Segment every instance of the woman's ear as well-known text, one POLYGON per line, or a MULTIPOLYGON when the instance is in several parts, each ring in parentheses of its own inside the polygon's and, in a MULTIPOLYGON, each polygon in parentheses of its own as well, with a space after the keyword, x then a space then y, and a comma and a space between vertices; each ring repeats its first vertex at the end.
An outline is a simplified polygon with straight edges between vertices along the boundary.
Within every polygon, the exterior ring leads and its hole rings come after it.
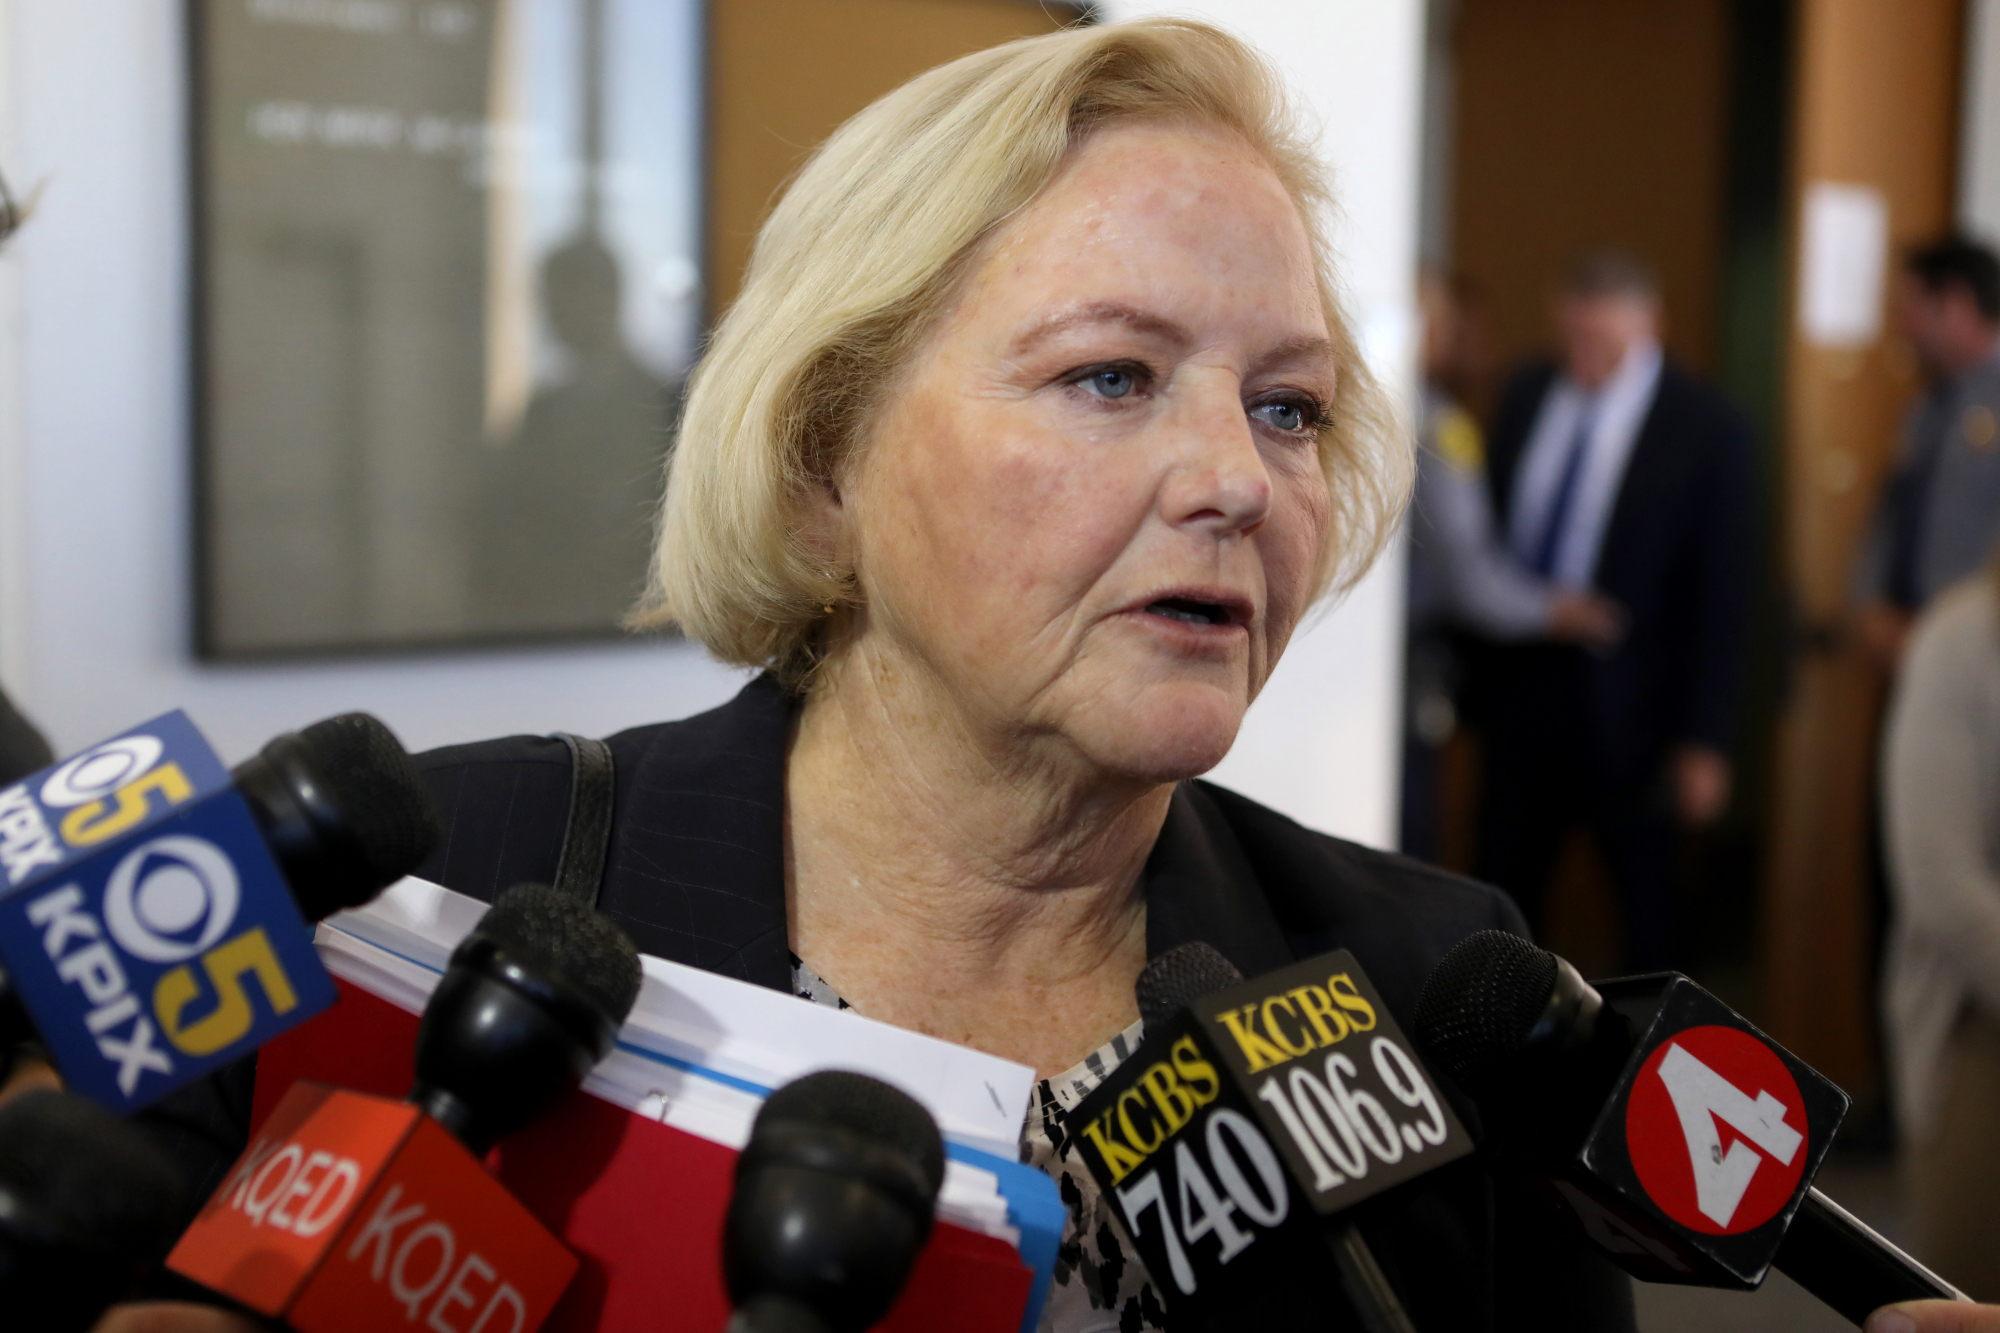
POLYGON ((847 517, 837 479, 814 483, 808 495, 800 535, 812 553, 828 568, 844 568, 849 565, 846 534, 847 517))

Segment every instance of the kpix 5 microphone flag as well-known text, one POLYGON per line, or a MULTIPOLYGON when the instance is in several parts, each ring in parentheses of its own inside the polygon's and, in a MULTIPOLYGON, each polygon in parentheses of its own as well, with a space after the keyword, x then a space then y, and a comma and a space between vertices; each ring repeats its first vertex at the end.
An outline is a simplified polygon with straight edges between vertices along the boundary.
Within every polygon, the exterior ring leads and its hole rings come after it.
MULTIPOLYGON (((1177 1319, 1240 1319, 1249 1308, 1309 1312, 1316 1300, 1300 1303, 1300 1273, 1325 1273, 1330 1255, 1325 1220, 1471 1152, 1473 1145, 1351 953, 1337 951, 1207 994, 1157 1022, 1149 1016, 1145 1042, 1071 1116, 1084 1158, 1177 1319)), ((1322 1290, 1330 1302, 1339 1286, 1328 1281, 1322 1290)))
POLYGON ((333 1003, 335 987, 313 951, 310 933, 248 803, 186 715, 175 710, 0 791, 0 959, 69 1087, 119 1112, 135 1110, 239 1056, 333 1003))
POLYGON ((1957 1297, 1957 1292, 1820 1195, 1811 1184, 1850 1102, 1847 1095, 1688 978, 1672 972, 1586 984, 1568 963, 1516 936, 1491 930, 1469 937, 1437 964, 1419 1003, 1417 1031, 1424 1048, 1478 1101, 1493 1153, 1539 1179, 1600 1249, 1634 1276, 1650 1281, 1746 1289, 1758 1287, 1774 1263, 1857 1324, 1878 1306, 1902 1299, 1957 1297))

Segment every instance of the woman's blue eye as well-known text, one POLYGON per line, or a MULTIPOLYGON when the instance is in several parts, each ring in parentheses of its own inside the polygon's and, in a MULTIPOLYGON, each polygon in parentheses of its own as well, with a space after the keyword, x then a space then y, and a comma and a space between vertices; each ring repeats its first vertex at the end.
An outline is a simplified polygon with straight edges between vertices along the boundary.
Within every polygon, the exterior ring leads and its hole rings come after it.
POLYGON ((1129 394, 1136 384, 1136 378, 1131 371, 1113 367, 1092 370, 1081 382, 1098 396, 1114 399, 1121 398, 1129 394))
POLYGON ((1260 418, 1277 429, 1287 433, 1302 433, 1315 423, 1316 414, 1303 403, 1288 401, 1280 401, 1261 404, 1252 409, 1252 415, 1260 418))

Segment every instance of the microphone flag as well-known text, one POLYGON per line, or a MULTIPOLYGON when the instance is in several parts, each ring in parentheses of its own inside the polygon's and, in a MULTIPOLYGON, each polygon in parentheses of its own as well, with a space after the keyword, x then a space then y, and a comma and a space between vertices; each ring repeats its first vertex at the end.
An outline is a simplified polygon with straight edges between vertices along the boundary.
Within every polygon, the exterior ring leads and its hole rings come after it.
POLYGON ((134 1111, 242 1055, 331 1005, 337 994, 282 874, 228 772, 186 715, 177 709, 0 791, 0 960, 69 1088, 122 1113, 134 1111))
POLYGON ((1567 1172, 1547 1181, 1557 1200, 1614 1261, 1641 1280, 1752 1289, 1763 1281, 1849 1106, 1849 1096, 1711 994, 1681 974, 1658 974, 1594 983, 1607 1008, 1621 1014, 1639 1036, 1616 1083, 1567 1172))
POLYGON ((1325 1284, 1328 1300, 1303 1299, 1298 1275, 1328 1272, 1330 1255, 1324 1220, 1473 1151, 1474 1145, 1352 954, 1338 950, 1208 994, 1146 1031, 1144 1043, 1069 1116, 1084 1158, 1176 1318, 1241 1320, 1249 1310, 1293 1319, 1337 1301, 1338 1285, 1325 1284))
POLYGON ((409 1103, 301 1081, 293 1085, 169 1256, 169 1267, 303 1333, 410 1326, 529 1333, 540 1327, 575 1274, 579 1262, 442 1127, 409 1103))

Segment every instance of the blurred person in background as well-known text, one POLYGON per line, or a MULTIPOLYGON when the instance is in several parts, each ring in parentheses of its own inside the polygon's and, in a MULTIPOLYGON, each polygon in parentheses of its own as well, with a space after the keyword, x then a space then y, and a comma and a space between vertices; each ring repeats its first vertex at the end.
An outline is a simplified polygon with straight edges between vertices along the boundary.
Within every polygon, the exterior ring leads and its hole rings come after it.
POLYGON ((1894 301, 1900 327, 1926 380, 1926 389, 1905 418, 1900 453, 1879 497, 1856 572, 1857 630, 1866 652, 1885 668, 1895 668, 1913 620, 1940 590, 1977 570, 1992 552, 2000 532, 2000 261, 1990 247, 1953 235, 1910 252, 1898 281, 1894 301))
POLYGON ((1747 423, 1728 403, 1662 357, 1658 290, 1649 269, 1628 254, 1600 250, 1578 260, 1562 283, 1555 306, 1560 361, 1528 368, 1510 383, 1496 415, 1488 466, 1496 510, 1512 551, 1532 574, 1564 589, 1607 597, 1623 611, 1625 633, 1613 644, 1587 647, 1547 635, 1482 648, 1477 685, 1484 745, 1477 873, 1511 892, 1534 923, 1563 839, 1579 823, 1594 833, 1623 908, 1624 962, 1634 972, 1668 967, 1676 950, 1671 877, 1676 826, 1698 830, 1719 818, 1731 794, 1730 747, 1745 665, 1755 565, 1753 464, 1747 423))
POLYGON ((1882 767, 1883 807, 1893 911, 1883 1000, 1896 1109, 1903 1147, 1916 1254, 1976 1298, 2000 1299, 2000 1155, 1993 1143, 1993 1126, 2000 1123, 2000 562, 1937 596, 1911 633, 1889 718, 1882 767))
POLYGON ((1405 712, 1401 851, 1434 862, 1439 854, 1439 777, 1443 748, 1455 731, 1462 666, 1458 637, 1467 630, 1500 641, 1536 638, 1609 647, 1622 631, 1617 606, 1589 591, 1565 588, 1533 573, 1509 549, 1494 529, 1482 430, 1462 402, 1479 373, 1479 340, 1469 291, 1463 281, 1429 268, 1420 277, 1419 298, 1423 320, 1422 365, 1424 380, 1416 479, 1410 510, 1405 712))

